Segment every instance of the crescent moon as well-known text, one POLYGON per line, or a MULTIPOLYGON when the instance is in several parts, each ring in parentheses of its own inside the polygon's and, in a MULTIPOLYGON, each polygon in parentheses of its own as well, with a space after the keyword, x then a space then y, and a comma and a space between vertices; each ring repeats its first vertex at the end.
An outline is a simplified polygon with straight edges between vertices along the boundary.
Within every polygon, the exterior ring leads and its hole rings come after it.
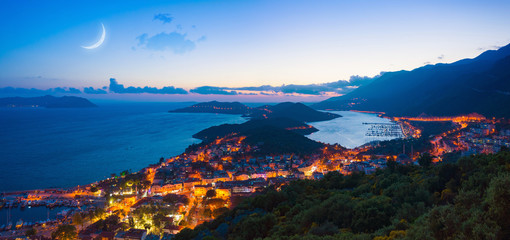
POLYGON ((102 34, 100 39, 99 40, 99 41, 92 45, 88 46, 82 46, 82 48, 87 49, 94 49, 102 45, 103 41, 104 43, 106 33, 104 25, 101 22, 102 30, 102 34))

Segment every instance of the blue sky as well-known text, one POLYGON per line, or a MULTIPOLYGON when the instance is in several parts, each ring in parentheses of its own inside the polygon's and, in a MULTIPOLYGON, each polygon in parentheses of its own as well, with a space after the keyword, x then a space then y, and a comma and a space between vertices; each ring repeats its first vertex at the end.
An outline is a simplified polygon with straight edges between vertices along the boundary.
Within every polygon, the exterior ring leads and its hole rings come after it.
POLYGON ((124 85, 139 87, 150 86, 160 88, 166 86, 188 89, 204 86, 237 87, 291 84, 315 84, 347 79, 352 75, 373 76, 381 72, 415 68, 430 63, 451 62, 464 58, 472 58, 484 51, 510 43, 510 16, 510 1, 273 1, 36 1, 3 1, 0 11, 0 87, 44 88, 67 87, 83 88, 88 87, 101 88, 109 85, 109 78, 115 78, 124 85), (80 47, 95 43, 100 37, 102 23, 106 29, 106 41, 98 48, 90 51, 80 47))

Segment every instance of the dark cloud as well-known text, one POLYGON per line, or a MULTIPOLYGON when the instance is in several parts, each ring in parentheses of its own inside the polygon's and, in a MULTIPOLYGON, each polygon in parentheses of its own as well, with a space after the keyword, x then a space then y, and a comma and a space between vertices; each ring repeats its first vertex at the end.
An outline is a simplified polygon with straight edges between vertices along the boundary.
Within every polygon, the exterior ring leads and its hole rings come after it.
POLYGON ((173 19, 170 14, 166 13, 165 14, 161 13, 156 15, 155 15, 153 19, 153 20, 157 20, 161 21, 165 24, 167 23, 171 23, 173 19))
POLYGON ((163 32, 149 37, 149 34, 143 34, 137 37, 138 43, 137 45, 149 50, 159 51, 163 51, 170 50, 177 54, 182 54, 194 50, 196 46, 195 42, 187 38, 186 34, 182 34, 177 32, 168 33, 163 32))
POLYGON ((92 87, 85 87, 83 90, 84 93, 89 94, 107 94, 107 91, 106 91, 102 89, 95 89, 92 87))
POLYGON ((190 92, 194 93, 203 94, 207 94, 226 95, 235 95, 239 94, 235 91, 227 91, 225 90, 226 88, 215 87, 211 86, 201 86, 203 87, 198 87, 190 90, 190 92))
POLYGON ((111 78, 109 88, 110 92, 119 93, 123 94, 124 93, 142 93, 163 94, 185 94, 189 93, 185 90, 181 88, 176 88, 172 86, 162 87, 164 88, 159 89, 154 87, 150 87, 146 86, 142 88, 140 87, 136 87, 130 86, 126 88, 125 88, 123 84, 118 84, 118 83, 115 78, 111 78))
POLYGON ((442 60, 444 58, 444 54, 442 54, 436 58, 440 59, 438 60, 442 60))

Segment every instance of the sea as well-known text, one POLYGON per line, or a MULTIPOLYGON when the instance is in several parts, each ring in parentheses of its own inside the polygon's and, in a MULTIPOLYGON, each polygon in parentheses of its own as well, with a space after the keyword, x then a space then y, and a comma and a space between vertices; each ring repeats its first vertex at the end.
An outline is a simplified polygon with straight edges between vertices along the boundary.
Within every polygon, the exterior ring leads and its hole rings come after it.
MULTIPOLYGON (((97 108, 75 109, 17 108, 0 108, 0 194, 4 192, 48 188, 64 188, 87 184, 106 178, 125 170, 138 171, 150 164, 157 163, 161 157, 167 158, 181 154, 191 144, 200 142, 200 140, 192 138, 193 134, 212 126, 227 123, 242 123, 248 120, 238 115, 199 113, 169 113, 168 111, 194 104, 189 102, 179 103, 170 103, 100 102, 97 108)), ((380 118, 373 114, 341 111, 333 112, 344 116, 328 121, 309 123, 320 130, 307 137, 325 143, 337 143, 348 148, 353 148, 375 140, 387 140, 392 138, 375 138, 365 136, 368 126, 362 123, 370 122, 389 123, 388 119, 380 118)), ((36 207, 29 209, 0 209, 0 225, 7 224, 7 219, 14 221, 21 219, 32 222, 54 218, 60 209, 47 209, 43 207, 36 207)), ((258 104, 246 104, 254 107, 258 104)))
POLYGON ((241 123, 247 121, 242 116, 236 115, 201 113, 168 113, 171 110, 191 105, 193 103, 115 103, 97 103, 98 108, 68 109, 24 108, 0 108, 0 192, 49 188, 64 188, 91 183, 111 176, 125 170, 137 171, 151 164, 157 163, 161 157, 168 158, 180 154, 191 144, 200 142, 200 140, 192 138, 193 134, 211 126, 227 123, 241 123))
MULTIPOLYGON (((181 154, 191 144, 201 142, 191 135, 209 127, 226 123, 241 123, 247 120, 239 115, 200 113, 169 113, 168 111, 194 104, 190 103, 105 102, 99 103, 97 108, 71 109, 23 108, 0 108, 0 182, 0 192, 50 188, 64 188, 87 184, 106 178, 125 170, 137 171, 151 164, 157 163, 161 157, 167 158, 181 154)), ((342 117, 327 121, 308 123, 320 130, 307 136, 311 139, 332 144, 337 143, 348 148, 353 148, 375 140, 388 140, 393 138, 383 137, 376 138, 364 136, 368 128, 365 122, 389 123, 388 119, 381 118, 373 114, 345 111, 337 111, 342 117)))

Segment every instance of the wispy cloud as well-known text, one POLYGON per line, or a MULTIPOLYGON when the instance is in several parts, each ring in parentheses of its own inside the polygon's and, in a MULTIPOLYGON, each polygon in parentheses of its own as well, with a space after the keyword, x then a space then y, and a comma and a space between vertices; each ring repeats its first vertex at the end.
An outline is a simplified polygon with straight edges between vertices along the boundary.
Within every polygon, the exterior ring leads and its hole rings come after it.
POLYGON ((170 23, 172 22, 174 18, 173 17, 172 18, 170 14, 166 13, 159 13, 161 14, 156 14, 153 19, 153 20, 157 20, 162 21, 165 25, 166 23, 170 23))
MULTIPOLYGON (((174 29, 170 32, 165 31, 152 35, 147 34, 149 33, 143 33, 136 37, 137 42, 137 46, 142 49, 154 51, 171 51, 176 54, 183 54, 192 51, 196 48, 196 44, 206 40, 206 36, 202 36, 197 39, 192 39, 188 38, 187 34, 184 30, 184 28, 181 24, 177 24, 174 29)), ((163 21, 163 25, 164 24, 173 22, 174 18, 170 14, 166 13, 159 13, 154 16, 153 20, 163 21)), ((197 29, 193 24, 192 29, 197 29)), ((132 47, 133 50, 136 50, 136 47, 132 47)))
POLYGON ((437 59, 442 60, 444 59, 444 54, 441 54, 441 55, 437 57, 437 59))
POLYGON ((149 37, 149 35, 145 33, 137 37, 138 42, 138 46, 149 50, 158 51, 163 51, 170 50, 177 54, 182 54, 194 50, 196 46, 195 42, 187 38, 187 35, 176 32, 167 33, 163 32, 149 37))
POLYGON ((155 87, 150 87, 146 86, 142 88, 140 87, 136 87, 130 86, 126 88, 125 88, 123 84, 119 84, 114 78, 111 78, 109 88, 110 92, 123 94, 124 93, 142 93, 163 94, 187 94, 189 93, 185 90, 181 88, 176 88, 172 86, 170 86, 164 87, 159 89, 155 87))

